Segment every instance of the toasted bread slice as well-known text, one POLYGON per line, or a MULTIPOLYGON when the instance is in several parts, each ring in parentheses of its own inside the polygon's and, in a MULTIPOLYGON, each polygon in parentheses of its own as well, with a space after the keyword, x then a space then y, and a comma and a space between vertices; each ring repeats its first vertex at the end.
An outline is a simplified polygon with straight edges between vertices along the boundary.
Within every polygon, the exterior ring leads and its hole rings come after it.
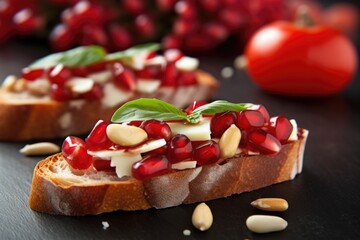
POLYGON ((180 86, 175 88, 169 87, 161 87, 152 93, 146 93, 134 92, 124 96, 120 96, 116 103, 109 106, 103 104, 102 100, 93 101, 79 100, 74 100, 62 102, 52 100, 48 97, 35 97, 25 93, 8 92, 2 89, 0 91, 0 141, 19 141, 39 139, 51 139, 58 138, 70 135, 76 135, 88 133, 99 119, 109 120, 116 109, 117 109, 125 102, 142 97, 157 98, 173 104, 179 107, 183 107, 196 100, 206 100, 213 97, 218 87, 218 82, 209 74, 203 71, 197 70, 197 84, 189 86, 180 86))
POLYGON ((128 177, 119 178, 113 173, 93 170, 77 171, 71 170, 61 154, 51 156, 39 162, 35 168, 30 192, 29 205, 33 210, 52 214, 77 215, 97 214, 121 210, 142 210, 152 208, 164 208, 210 200, 250 191, 285 181, 291 180, 302 171, 304 149, 308 133, 306 129, 298 129, 298 140, 283 145, 281 150, 276 156, 258 155, 253 156, 245 155, 237 155, 219 164, 213 164, 186 170, 174 171, 170 173, 152 178, 146 181, 141 181, 128 177))

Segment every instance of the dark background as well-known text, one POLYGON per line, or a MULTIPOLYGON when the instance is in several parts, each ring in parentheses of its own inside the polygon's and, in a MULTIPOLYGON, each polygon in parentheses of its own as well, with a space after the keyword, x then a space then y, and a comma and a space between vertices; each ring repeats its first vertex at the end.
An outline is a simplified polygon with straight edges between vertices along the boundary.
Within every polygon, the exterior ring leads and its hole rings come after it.
MULTIPOLYGON (((76 217, 55 216, 34 212, 27 207, 27 203, 33 170, 40 157, 26 157, 17 152, 28 142, 18 143, 0 142, 0 239, 360 239, 360 203, 360 79, 359 72, 354 80, 346 90, 337 96, 319 99, 286 98, 267 94, 258 89, 242 71, 236 71, 234 76, 228 79, 222 78, 220 74, 222 68, 233 64, 234 57, 227 53, 200 57, 202 69, 207 70, 220 80, 221 86, 215 99, 224 99, 235 102, 245 102, 260 103, 266 106, 271 115, 284 115, 290 118, 295 118, 300 126, 311 131, 305 151, 303 174, 297 176, 294 181, 283 183, 259 190, 227 198, 207 202, 214 215, 214 223, 211 229, 206 232, 198 231, 191 226, 191 217, 195 204, 166 209, 130 212, 120 211, 96 216, 76 217), (260 197, 283 197, 289 202, 289 211, 273 214, 283 217, 290 224, 285 231, 261 235, 252 233, 245 226, 246 218, 251 215, 265 213, 252 208, 248 203, 260 197), (106 230, 102 229, 102 221, 109 221, 110 227, 106 230), (187 237, 181 232, 185 229, 191 229, 192 235, 187 237)), ((20 69, 36 59, 49 53, 45 43, 37 42, 16 41, 8 44, 0 49, 0 80, 9 74, 18 73, 20 69)), ((61 144, 62 139, 57 139, 55 143, 61 144)))

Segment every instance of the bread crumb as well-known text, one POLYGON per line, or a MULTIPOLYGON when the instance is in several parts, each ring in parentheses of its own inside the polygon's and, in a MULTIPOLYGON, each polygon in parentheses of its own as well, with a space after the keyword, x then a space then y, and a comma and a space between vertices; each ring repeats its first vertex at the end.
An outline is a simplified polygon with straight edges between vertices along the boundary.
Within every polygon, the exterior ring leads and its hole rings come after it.
POLYGON ((231 78, 233 76, 234 72, 233 68, 229 67, 224 67, 221 71, 221 76, 224 78, 231 78))
POLYGON ((190 236, 191 235, 191 231, 188 229, 184 229, 183 231, 183 235, 186 236, 190 236))
POLYGON ((107 221, 102 221, 103 228, 105 231, 108 227, 109 228, 110 225, 109 224, 107 221))

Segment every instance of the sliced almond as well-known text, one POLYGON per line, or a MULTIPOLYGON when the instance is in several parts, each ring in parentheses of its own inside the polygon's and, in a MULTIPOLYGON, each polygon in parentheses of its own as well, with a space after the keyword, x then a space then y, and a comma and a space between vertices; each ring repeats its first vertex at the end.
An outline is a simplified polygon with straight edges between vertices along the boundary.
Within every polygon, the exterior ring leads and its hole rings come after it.
POLYGON ((192 223, 194 226, 195 227, 201 231, 203 231, 208 230, 211 226, 213 222, 213 216, 211 211, 209 207, 204 203, 200 203, 194 210, 192 217, 192 223))
POLYGON ((234 156, 235 155, 239 145, 241 138, 241 132, 233 123, 223 134, 220 139, 219 144, 220 150, 220 154, 221 158, 230 158, 234 156))
POLYGON ((82 94, 88 92, 93 88, 94 82, 91 78, 87 78, 75 77, 66 82, 66 86, 70 88, 71 91, 75 93, 82 94))
POLYGON ((9 92, 13 91, 17 80, 17 77, 13 75, 10 75, 6 77, 2 84, 2 89, 6 90, 4 91, 9 91, 9 92))
POLYGON ((40 143, 29 144, 24 146, 19 152, 25 155, 33 156, 38 155, 46 155, 56 153, 60 151, 60 147, 57 145, 53 143, 47 142, 38 142, 40 143))
POLYGON ((173 169, 180 170, 195 168, 197 164, 197 161, 183 161, 181 162, 180 162, 172 164, 171 168, 173 169))
POLYGON ((106 131, 108 138, 113 142, 121 146, 134 146, 139 144, 143 142, 147 139, 147 133, 141 128, 134 126, 125 125, 119 124, 111 124, 107 127, 106 131))
POLYGON ((27 88, 29 91, 31 93, 35 95, 40 95, 40 96, 48 94, 50 90, 50 83, 47 79, 43 78, 42 79, 38 79, 34 81, 32 81, 27 83, 27 88))
POLYGON ((25 90, 27 86, 27 81, 25 79, 21 78, 19 79, 15 82, 15 84, 13 90, 13 91, 17 92, 21 92, 25 90))
POLYGON ((250 203, 252 206, 261 210, 268 211, 286 211, 288 208, 288 203, 285 199, 279 198, 260 198, 250 203))
POLYGON ((246 225, 250 231, 257 233, 266 233, 280 231, 284 230, 287 227, 288 223, 282 218, 277 216, 263 215, 253 215, 249 217, 248 217, 246 221, 246 225))
POLYGON ((195 58, 184 56, 175 63, 176 68, 183 71, 193 71, 197 69, 199 65, 199 60, 195 58))

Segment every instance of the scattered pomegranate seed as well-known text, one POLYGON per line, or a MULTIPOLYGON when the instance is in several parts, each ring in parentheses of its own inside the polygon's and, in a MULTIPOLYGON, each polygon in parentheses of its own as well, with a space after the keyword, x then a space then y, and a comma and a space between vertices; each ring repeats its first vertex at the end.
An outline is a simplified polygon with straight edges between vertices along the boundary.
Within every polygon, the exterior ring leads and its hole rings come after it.
POLYGON ((288 140, 292 132, 293 128, 293 126, 287 118, 283 116, 280 116, 276 118, 275 122, 271 123, 271 126, 269 130, 271 134, 275 136, 280 142, 280 143, 285 144, 288 140))
POLYGON ((171 170, 171 165, 167 158, 163 155, 151 155, 146 157, 140 161, 133 164, 132 169, 132 176, 139 180, 144 180, 167 173, 171 170))
POLYGON ((93 101, 101 99, 104 95, 104 93, 101 85, 100 85, 96 83, 92 86, 94 87, 89 91, 81 95, 83 98, 88 100, 93 101))
POLYGON ((217 41, 222 41, 227 37, 229 33, 225 26, 222 24, 218 22, 209 22, 203 26, 203 32, 210 37, 217 41))
POLYGON ((149 137, 154 139, 158 139, 162 138, 168 141, 171 139, 171 134, 172 136, 171 130, 169 126, 166 122, 157 120, 147 120, 143 122, 140 127, 145 130, 149 137))
POLYGON ((74 31, 75 31, 81 28, 82 22, 79 16, 75 14, 72 8, 67 8, 69 9, 65 9, 61 14, 61 18, 64 23, 70 28, 74 31))
POLYGON ((75 36, 76 36, 71 30, 69 27, 63 24, 59 24, 54 28, 50 34, 50 43, 52 47, 53 48, 58 51, 62 51, 70 48, 74 45, 75 41, 75 36))
POLYGON ((281 144, 278 139, 269 133, 261 129, 256 129, 256 130, 249 132, 247 137, 249 146, 253 148, 253 149, 257 149, 261 154, 272 155, 274 155, 278 153, 281 149, 281 144))
POLYGON ((179 86, 180 85, 185 85, 183 86, 195 85, 197 82, 197 77, 195 72, 186 72, 182 71, 184 72, 179 72, 179 75, 177 81, 179 86))
POLYGON ((197 17, 197 11, 196 7, 191 1, 187 0, 180 0, 182 1, 178 1, 175 5, 175 12, 182 17, 188 19, 193 19, 197 17))
POLYGON ((114 25, 111 25, 109 30, 110 34, 110 38, 112 45, 113 48, 117 50, 123 50, 129 48, 133 43, 134 42, 129 31, 124 27, 117 24, 112 24, 114 25))
POLYGON ((111 167, 110 165, 111 163, 110 159, 105 159, 94 157, 93 156, 92 164, 94 168, 98 171, 115 171, 115 167, 111 167))
POLYGON ((108 138, 106 133, 106 129, 109 124, 105 121, 103 120, 99 120, 94 127, 88 136, 85 140, 87 148, 92 151, 103 150, 107 149, 113 145, 114 145, 108 138))
POLYGON ((170 162, 173 163, 181 162, 182 161, 188 159, 192 157, 192 145, 190 140, 187 136, 180 134, 176 134, 171 140, 168 144, 168 149, 167 147, 168 152, 167 156, 170 162))
POLYGON ((14 15, 13 20, 15 28, 16 31, 21 34, 27 34, 32 32, 35 30, 40 28, 43 24, 43 19, 40 17, 35 15, 31 9, 27 8, 20 11, 14 15))
POLYGON ((267 110, 263 105, 259 105, 259 108, 256 110, 258 111, 262 114, 264 119, 265 123, 268 123, 270 119, 270 118, 269 114, 267 110))
POLYGON ((163 49, 169 49, 176 48, 180 48, 182 43, 181 44, 181 40, 177 36, 173 35, 166 35, 162 40, 162 45, 163 49))
POLYGON ((174 87, 177 85, 177 81, 178 71, 176 68, 175 63, 169 62, 166 66, 164 72, 163 78, 162 81, 162 85, 165 86, 169 86, 174 87))
POLYGON ((123 9, 128 13, 135 15, 137 15, 143 13, 145 9, 144 1, 142 0, 122 0, 121 4, 123 9))
POLYGON ((153 18, 147 14, 139 14, 135 19, 135 23, 134 21, 135 27, 135 29, 138 34, 139 35, 145 38, 150 38, 154 36, 156 32, 156 28, 155 23, 153 18))
POLYGON ((141 125, 143 121, 130 121, 128 124, 128 125, 133 126, 140 127, 140 125, 141 125))
POLYGON ((39 78, 40 78, 44 77, 45 71, 44 69, 39 69, 23 68, 21 73, 22 77, 23 78, 29 81, 33 81, 39 78))
POLYGON ((106 70, 108 65, 108 62, 104 61, 101 61, 90 65, 86 67, 88 74, 96 72, 98 72, 106 70))
POLYGON ((200 0, 200 3, 202 7, 205 11, 209 13, 213 13, 217 11, 219 8, 219 0, 200 0))
POLYGON ((193 158, 193 160, 197 161, 197 164, 201 166, 210 164, 214 163, 218 161, 220 157, 220 150, 219 146, 215 141, 211 140, 209 140, 194 149, 193 158))
POLYGON ((51 87, 50 95, 53 100, 60 101, 67 101, 71 99, 72 98, 72 94, 71 94, 70 90, 65 87, 61 85, 56 84, 52 84, 51 87))
POLYGON ((216 138, 220 138, 225 131, 233 124, 235 124, 237 119, 236 114, 235 112, 222 112, 224 113, 219 113, 215 114, 211 120, 210 127, 212 137, 216 138))
POLYGON ((85 1, 79 1, 73 8, 74 14, 78 16, 79 16, 80 21, 84 23, 96 24, 101 23, 103 22, 104 16, 103 8, 88 1, 84 0, 85 1))
POLYGON ((262 113, 256 110, 244 110, 238 113, 237 114, 237 120, 236 125, 241 129, 247 129, 254 128, 258 128, 263 126, 265 122, 262 113))
POLYGON ((53 83, 59 84, 63 84, 72 77, 72 73, 71 69, 67 67, 62 64, 58 64, 49 72, 48 76, 49 80, 53 83))
POLYGON ((104 46, 108 44, 108 37, 105 31, 100 25, 95 24, 93 25, 85 25, 82 29, 80 40, 80 44, 83 45, 87 45, 98 44, 104 46))
POLYGON ((64 141, 62 147, 62 153, 65 159, 72 168, 82 170, 87 169, 91 166, 92 162, 92 157, 87 153, 87 149, 85 143, 82 139, 72 136, 68 136, 64 141))
POLYGON ((173 26, 173 32, 178 36, 183 36, 188 35, 196 31, 198 27, 198 24, 191 20, 183 18, 179 18, 175 20, 173 26))
POLYGON ((201 101, 194 101, 192 104, 187 107, 184 111, 187 115, 191 114, 194 110, 201 106, 208 104, 207 102, 201 101))
POLYGON ((86 67, 80 66, 79 67, 75 67, 71 69, 72 73, 72 75, 80 77, 86 77, 88 75, 88 71, 86 67))
POLYGON ((123 88, 127 90, 133 91, 136 87, 136 79, 135 75, 133 71, 125 67, 120 63, 114 63, 112 67, 112 70, 114 78, 114 82, 118 87, 123 88))
POLYGON ((167 145, 161 147, 148 152, 145 154, 152 155, 167 155, 167 145))
POLYGON ((166 12, 168 12, 172 10, 173 10, 174 7, 177 0, 156 0, 158 7, 162 10, 166 12))
POLYGON ((229 8, 224 8, 220 10, 219 14, 219 18, 222 23, 231 31, 233 31, 237 30, 242 27, 245 23, 246 19, 244 18, 243 14, 239 13, 239 11, 238 10, 234 8, 228 7, 229 8))
POLYGON ((138 70, 136 71, 136 75, 138 78, 145 79, 161 79, 162 72, 162 68, 161 65, 148 65, 143 68, 144 69, 138 70))

